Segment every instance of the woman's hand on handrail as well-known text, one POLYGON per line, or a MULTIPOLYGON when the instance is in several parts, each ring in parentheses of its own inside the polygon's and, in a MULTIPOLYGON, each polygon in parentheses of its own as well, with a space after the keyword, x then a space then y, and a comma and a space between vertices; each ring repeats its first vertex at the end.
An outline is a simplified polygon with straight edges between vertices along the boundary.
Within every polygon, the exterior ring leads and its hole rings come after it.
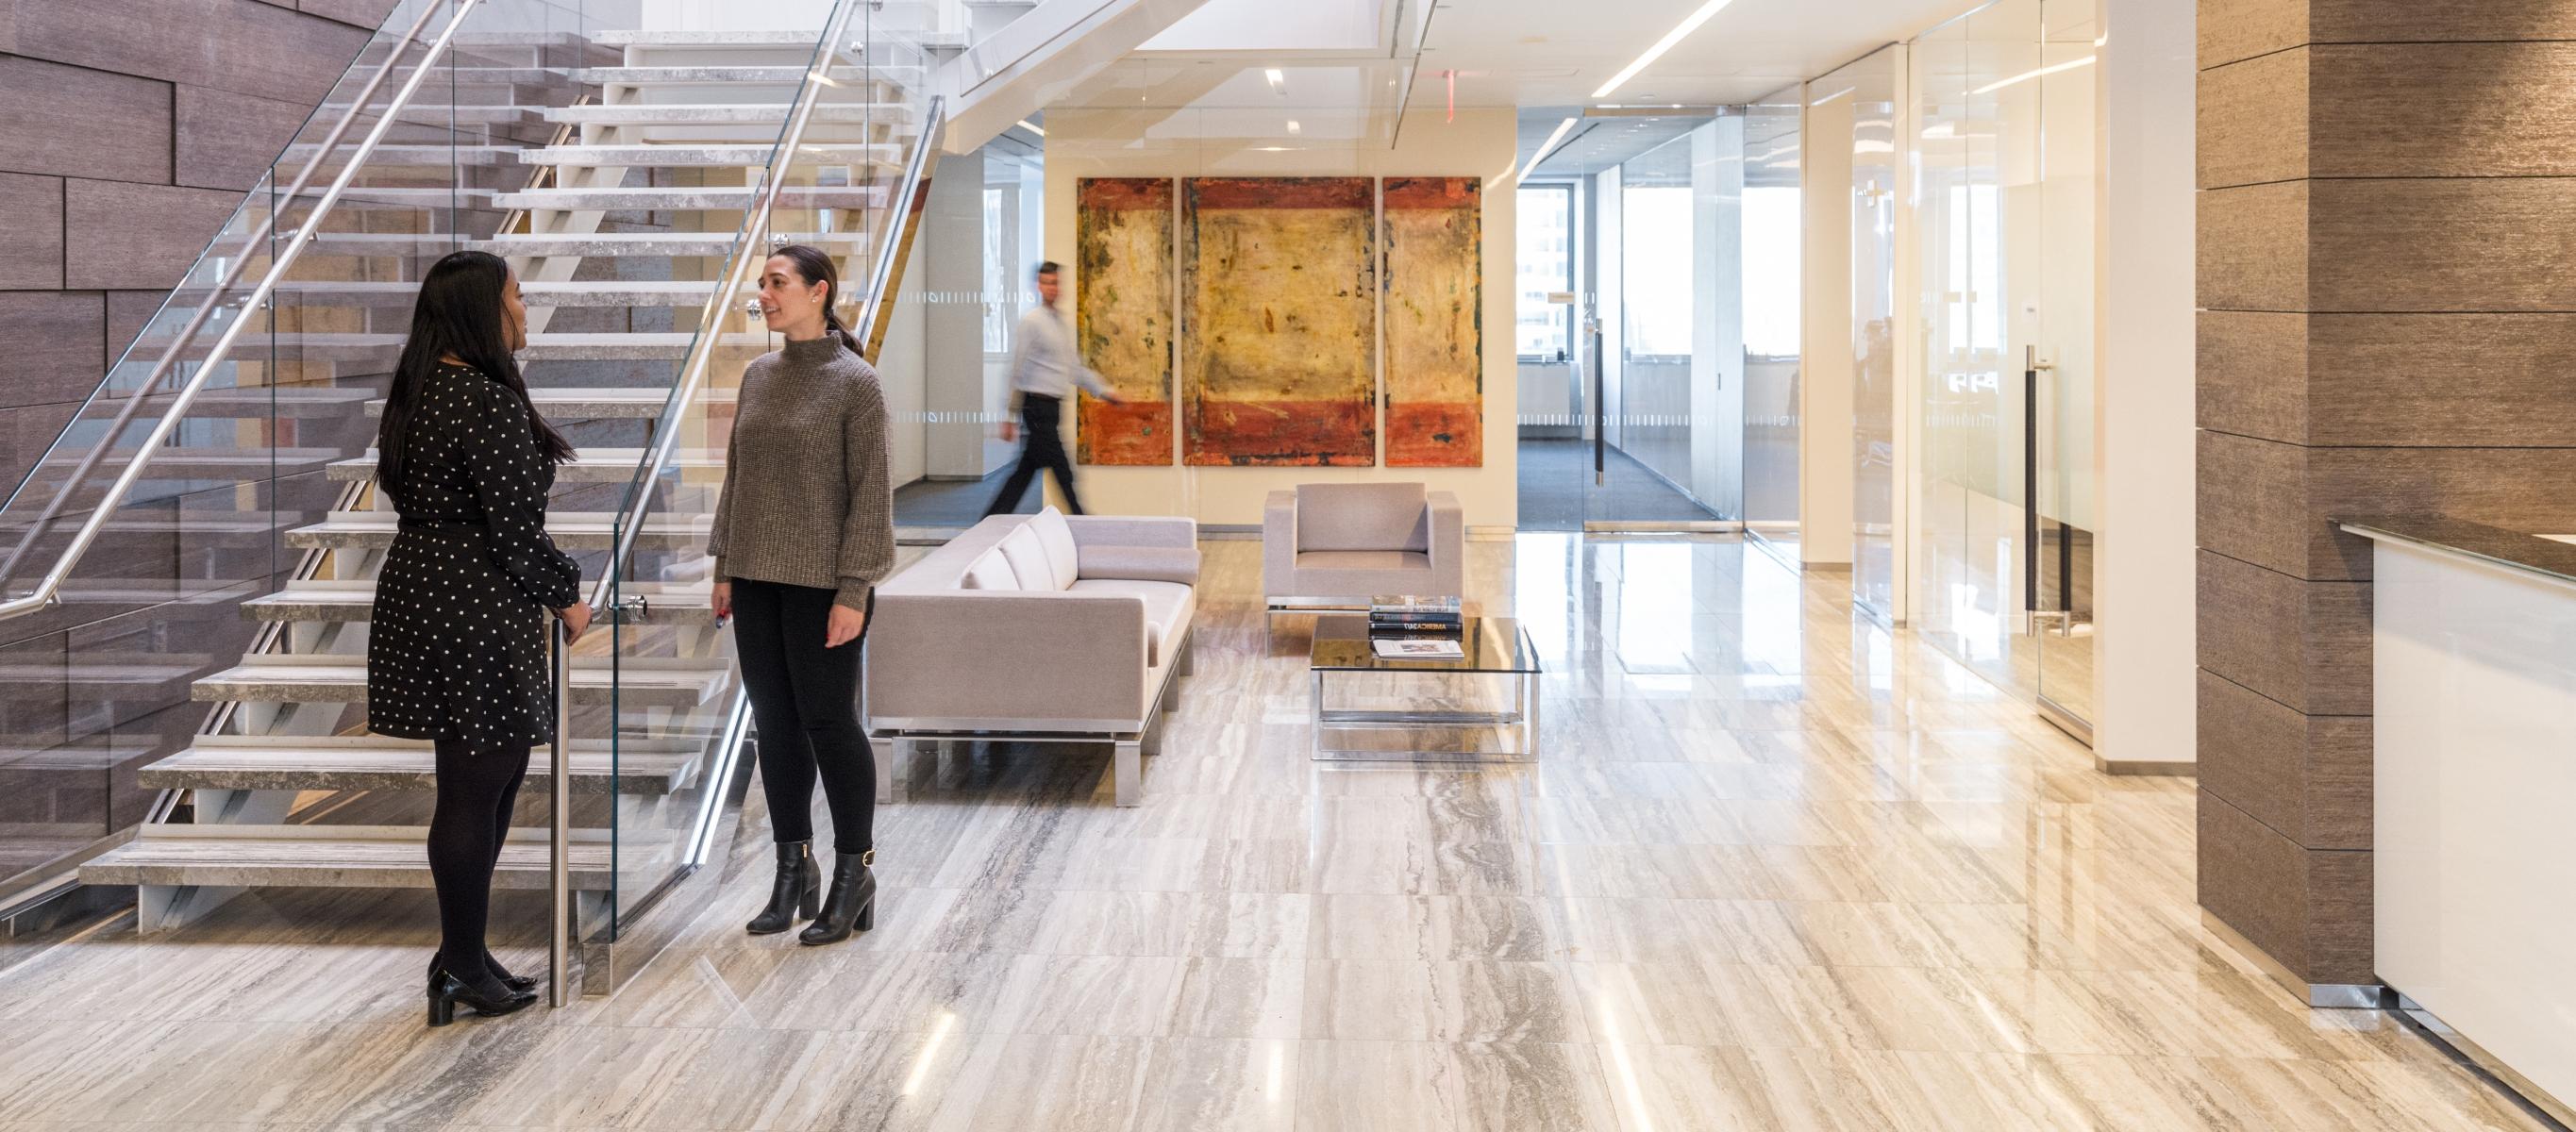
POLYGON ((567 630, 567 643, 577 641, 585 632, 592 620, 592 610, 587 603, 578 602, 570 606, 555 611, 557 616, 565 623, 567 630))

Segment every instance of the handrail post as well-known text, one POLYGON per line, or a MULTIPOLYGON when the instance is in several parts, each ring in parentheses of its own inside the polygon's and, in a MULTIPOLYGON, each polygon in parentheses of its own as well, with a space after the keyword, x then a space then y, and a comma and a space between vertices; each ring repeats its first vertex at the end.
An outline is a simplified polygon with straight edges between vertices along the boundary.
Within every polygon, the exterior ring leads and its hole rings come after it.
POLYGON ((573 929, 570 865, 571 755, 571 678, 569 626, 558 618, 550 619, 554 724, 549 770, 550 797, 550 878, 551 926, 549 936, 549 995, 552 1008, 570 1004, 570 942, 573 929))

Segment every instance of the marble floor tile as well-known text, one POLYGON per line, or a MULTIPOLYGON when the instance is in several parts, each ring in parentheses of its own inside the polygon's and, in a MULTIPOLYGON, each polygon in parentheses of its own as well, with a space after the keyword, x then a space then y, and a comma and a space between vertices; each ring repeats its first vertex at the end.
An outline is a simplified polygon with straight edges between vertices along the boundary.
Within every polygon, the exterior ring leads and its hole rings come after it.
MULTIPOLYGON (((910 800, 878 811, 878 926, 831 948, 741 931, 766 898, 772 862, 766 809, 755 789, 720 869, 721 890, 616 997, 426 1030, 420 976, 437 929, 429 893, 253 889, 189 927, 145 939, 113 920, 0 973, 0 1129, 465 1128, 769 1129, 1754 1130, 2019 1132, 2026 1129, 2442 1130, 2541 1128, 2497 1091, 2384 1013, 2300 1008, 2202 928, 2195 896, 2196 789, 2186 780, 2102 776, 2082 746, 1920 639, 1851 617, 1839 578, 1800 575, 1728 541, 1628 542, 1535 535, 1469 545, 1473 599, 1524 617, 1547 660, 1543 757, 1515 765, 1319 764, 1309 759, 1303 619, 1262 626, 1257 541, 1205 542, 1196 675, 1185 680, 1140 808, 1112 805, 1105 753, 1011 744, 954 745, 924 766, 910 800)), ((542 967, 543 899, 513 892, 495 900, 495 946, 506 963, 542 967)))

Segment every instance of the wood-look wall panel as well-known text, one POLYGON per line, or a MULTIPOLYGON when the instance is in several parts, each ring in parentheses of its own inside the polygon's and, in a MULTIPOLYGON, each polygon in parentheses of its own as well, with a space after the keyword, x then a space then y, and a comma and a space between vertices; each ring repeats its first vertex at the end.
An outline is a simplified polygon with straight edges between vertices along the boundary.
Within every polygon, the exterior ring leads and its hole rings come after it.
POLYGON ((2199 65, 2208 69, 2309 43, 2310 0, 2200 0, 2196 13, 2199 65))
POLYGON ((2292 528, 2310 505, 2304 470, 2311 450, 2300 446, 2204 430, 2198 436, 2199 489, 2196 495, 2197 546, 2295 579, 2308 577, 2306 544, 2292 528))
MULTIPOLYGON (((2561 176, 2576 174, 2576 41, 2325 44, 2290 53, 2310 60, 2296 105, 2302 109, 2304 153, 2296 155, 2316 177, 2428 177, 2561 176)), ((2293 105, 2281 92, 2267 92, 2283 110, 2293 105)), ((2239 68, 2209 72, 2212 80, 2239 68)), ((2218 85, 2204 80, 2204 97, 2218 85)))
MULTIPOLYGON (((264 176, 313 111, 311 104, 258 97, 204 87, 185 85, 176 87, 175 111, 178 184, 243 191, 264 176)), ((293 165, 284 181, 291 185, 293 165)))
POLYGON ((2199 194, 2197 209, 2198 248, 2196 276, 2199 306, 2211 309, 2266 311, 2309 311, 2310 181, 2292 181, 2212 190, 2199 194))
POLYGON ((2305 849, 2369 850, 2373 842, 2371 718, 2306 715, 2205 670, 2198 674, 2197 722, 2200 754, 2198 781, 2202 788, 2232 804, 2305 849))
POLYGON ((2205 189, 2284 181, 2310 176, 2309 49, 2302 47, 2268 54, 2204 71, 2198 85, 2195 138, 2198 186, 2205 189))
POLYGON ((2197 644, 2200 666, 2301 712, 2322 715, 2368 715, 2371 710, 2371 595, 2368 583, 2306 581, 2203 549, 2198 556, 2197 644))
POLYGON ((0 292, 0 341, 10 348, 0 355, 0 408, 75 401, 88 395, 104 371, 105 310, 103 298, 95 293, 40 291, 0 292))
POLYGON ((2307 982, 2319 984, 2361 984, 2371 982, 2372 898, 2370 852, 2305 849, 2204 788, 2198 806, 2198 895, 2202 905, 2307 982))
POLYGON ((2310 316, 2298 313, 2207 310, 2198 315, 2196 379, 2198 388, 2195 414, 2200 428, 2291 443, 2308 443, 2310 435, 2310 316))
POLYGON ((2303 447, 2203 430, 2197 455, 2203 478, 2198 500, 2199 545, 2208 550, 2304 580, 2365 581, 2373 576, 2370 541, 2337 531, 2334 520, 2382 515, 2445 515, 2512 529, 2543 532, 2576 531, 2576 491, 2569 490, 2576 450, 2543 448, 2303 447))
MULTIPOLYGON (((2305 317, 2307 442, 2325 446, 2576 447, 2576 337, 2576 314, 2322 315, 2305 317)), ((2214 312, 2203 324, 2203 367, 2209 365, 2210 327, 2220 319, 2214 312)), ((2222 406, 2253 396, 2233 388, 2221 398, 2222 406)), ((2293 439, 2247 428, 2227 429, 2274 439, 2293 439)), ((2236 412, 2230 420, 2259 418, 2257 409, 2236 412)), ((2208 378, 2204 375, 2204 407, 2211 401, 2208 378)), ((2205 416, 2204 427, 2226 427, 2205 416)))
MULTIPOLYGON (((2309 304, 2296 308, 2322 312, 2576 312, 2576 273, 2564 269, 2576 254, 2576 177, 2482 177, 2374 180, 2317 180, 2304 183, 2308 240, 2299 261, 2308 285, 2309 304)), ((2223 269, 2222 279, 2252 269, 2264 285, 2276 274, 2248 265, 2223 269)), ((2271 191, 2271 186, 2204 194, 2204 202, 2235 194, 2271 191)), ((2210 305, 2246 307, 2252 304, 2206 302, 2210 305)), ((2202 243, 2204 262, 2214 249, 2202 243)))
POLYGON ((313 104, 326 94, 372 31, 251 0, 44 0, 0 8, 0 20, 11 22, 19 53, 87 68, 313 104))
MULTIPOLYGON (((2576 6, 2561 0, 2303 0, 2311 42, 2387 43, 2472 40, 2499 41, 2576 40, 2576 6)), ((2215 0, 2224 7, 2228 0, 2215 0)))

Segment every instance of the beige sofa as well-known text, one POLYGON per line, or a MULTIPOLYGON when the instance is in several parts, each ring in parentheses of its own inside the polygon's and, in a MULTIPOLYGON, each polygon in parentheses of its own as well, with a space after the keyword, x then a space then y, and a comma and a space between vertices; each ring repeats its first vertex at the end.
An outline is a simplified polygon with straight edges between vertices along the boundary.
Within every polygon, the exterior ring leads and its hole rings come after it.
POLYGON ((905 792, 915 753, 948 741, 1068 742, 1112 745, 1116 804, 1129 807, 1141 801, 1141 757, 1158 742, 1162 715, 1172 709, 1177 677, 1189 671, 1199 558, 1194 521, 1184 518, 1067 517, 1050 507, 1039 514, 989 517, 878 586, 868 637, 863 695, 869 732, 877 747, 880 801, 895 801, 905 792))
POLYGON ((1268 495, 1263 524, 1264 591, 1271 614, 1301 609, 1364 607, 1370 597, 1385 594, 1463 596, 1463 521, 1460 507, 1452 492, 1427 490, 1420 482, 1308 484, 1268 495))

